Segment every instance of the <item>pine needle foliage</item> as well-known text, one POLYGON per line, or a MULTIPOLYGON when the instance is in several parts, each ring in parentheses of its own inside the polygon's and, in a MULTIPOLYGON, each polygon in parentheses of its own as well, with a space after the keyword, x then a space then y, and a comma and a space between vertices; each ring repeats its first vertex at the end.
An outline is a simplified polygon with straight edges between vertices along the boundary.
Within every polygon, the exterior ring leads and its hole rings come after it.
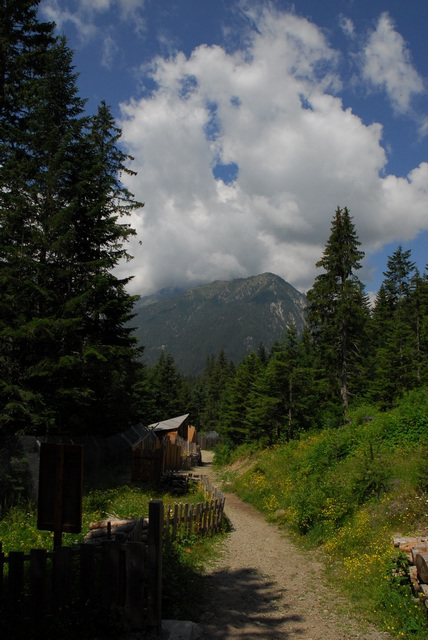
POLYGON ((118 279, 112 271, 119 261, 130 257, 125 247, 127 239, 136 233, 122 218, 142 206, 122 184, 120 175, 133 173, 127 166, 130 159, 119 148, 120 133, 106 104, 102 102, 95 116, 84 115, 85 102, 78 94, 71 52, 65 39, 54 37, 54 24, 38 22, 37 2, 0 0, 0 40, 2 51, 0 66, 0 372, 0 429, 3 437, 14 433, 55 434, 86 434, 118 431, 138 420, 141 402, 141 352, 129 326, 135 300, 126 290, 128 279, 118 279))

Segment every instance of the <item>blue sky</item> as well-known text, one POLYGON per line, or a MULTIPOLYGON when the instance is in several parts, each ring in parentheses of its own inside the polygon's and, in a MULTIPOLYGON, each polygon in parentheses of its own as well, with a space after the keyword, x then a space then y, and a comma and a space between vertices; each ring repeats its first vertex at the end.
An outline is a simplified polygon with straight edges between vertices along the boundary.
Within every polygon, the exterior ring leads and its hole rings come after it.
POLYGON ((87 111, 94 111, 102 99, 109 103, 123 133, 122 142, 138 175, 123 181, 145 206, 131 218, 140 242, 129 247, 135 259, 119 268, 122 275, 133 274, 132 291, 144 295, 165 286, 192 286, 217 279, 251 276, 266 271, 275 272, 303 292, 311 287, 336 207, 349 207, 366 257, 359 276, 370 293, 378 290, 387 259, 401 243, 423 272, 428 260, 428 121, 427 71, 428 49, 428 3, 423 0, 297 0, 294 4, 280 0, 271 2, 220 0, 41 0, 40 19, 54 20, 74 51, 80 94, 87 99, 87 111))

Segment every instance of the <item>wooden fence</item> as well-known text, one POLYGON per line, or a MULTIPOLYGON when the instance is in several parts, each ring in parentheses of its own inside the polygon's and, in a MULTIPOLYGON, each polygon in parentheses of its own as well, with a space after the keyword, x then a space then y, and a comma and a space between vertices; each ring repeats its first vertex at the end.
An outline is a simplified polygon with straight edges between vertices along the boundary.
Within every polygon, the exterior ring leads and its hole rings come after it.
POLYGON ((123 543, 114 540, 106 541, 101 545, 81 544, 77 548, 57 547, 52 553, 44 549, 32 549, 29 554, 18 551, 10 551, 8 555, 3 554, 0 541, 0 609, 2 622, 25 619, 35 624, 57 617, 61 612, 68 611, 74 615, 92 615, 92 611, 107 610, 113 606, 122 613, 131 628, 144 630, 160 637, 161 622, 162 537, 164 518, 164 509, 162 501, 151 501, 149 505, 149 531, 147 544, 140 541, 130 541, 123 543))
POLYGON ((132 456, 132 481, 159 481, 162 474, 166 471, 171 471, 183 469, 188 469, 195 464, 200 453, 199 445, 187 441, 182 439, 177 436, 173 443, 167 435, 161 441, 159 438, 153 439, 146 438, 133 447, 132 456))
POLYGON ((168 505, 165 516, 165 534, 174 540, 179 536, 204 535, 208 533, 218 533, 221 529, 224 511, 225 498, 222 492, 214 486, 206 476, 200 476, 192 474, 193 481, 202 485, 209 499, 205 502, 196 504, 181 503, 172 505, 168 505))

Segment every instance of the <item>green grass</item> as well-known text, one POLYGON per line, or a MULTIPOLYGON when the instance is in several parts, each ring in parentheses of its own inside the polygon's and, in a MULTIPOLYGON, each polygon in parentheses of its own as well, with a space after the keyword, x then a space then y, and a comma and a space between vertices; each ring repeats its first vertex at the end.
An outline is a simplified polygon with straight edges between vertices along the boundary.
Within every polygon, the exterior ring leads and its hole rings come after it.
POLYGON ((329 577, 347 596, 364 616, 379 627, 400 638, 427 639, 428 629, 425 608, 413 600, 406 569, 406 557, 394 550, 392 539, 395 535, 428 534, 428 393, 424 391, 410 393, 394 410, 383 413, 370 406, 359 406, 349 413, 347 424, 338 429, 328 429, 303 435, 300 439, 259 452, 245 450, 233 452, 235 463, 223 470, 223 478, 227 486, 289 531, 300 545, 317 549, 324 556, 329 577), (241 453, 244 463, 240 466, 236 461, 241 453))
MULTIPOLYGON (((200 538, 183 534, 176 541, 164 540, 162 617, 173 619, 189 619, 197 621, 207 604, 205 590, 204 569, 217 555, 222 535, 210 535, 200 538)), ((114 487, 86 491, 83 500, 82 534, 63 534, 63 545, 71 546, 80 543, 89 529, 89 523, 114 517, 123 518, 136 518, 149 515, 149 500, 162 499, 165 507, 176 502, 196 503, 205 501, 206 497, 198 486, 185 495, 177 497, 155 487, 144 484, 125 484, 114 487)), ((28 553, 32 548, 42 548, 53 549, 53 533, 37 529, 37 506, 28 502, 9 510, 0 523, 0 539, 5 553, 21 550, 28 553)), ((114 618, 114 612, 109 612, 108 617, 103 611, 101 616, 96 617, 97 632, 102 638, 119 637, 123 631, 121 618, 114 618), (98 618, 106 619, 106 623, 101 629, 98 618)), ((56 622, 50 631, 46 628, 42 636, 44 639, 58 637, 56 622)), ((79 630, 80 637, 94 639, 95 629, 79 630)), ((72 638, 74 631, 70 628, 70 636, 66 635, 65 626, 61 631, 61 637, 72 638)), ((25 627, 22 637, 28 637, 28 628, 25 627)), ((14 637, 18 638, 18 632, 15 628, 14 637)))
MULTIPOLYGON (((85 493, 82 503, 82 532, 78 534, 63 534, 63 546, 72 546, 83 542, 84 536, 89 530, 89 523, 112 518, 131 519, 149 515, 149 502, 155 499, 163 500, 165 508, 175 502, 185 502, 194 503, 206 501, 203 494, 197 487, 184 496, 177 497, 155 487, 147 485, 132 485, 125 484, 110 488, 90 490, 85 493)), ((0 540, 3 546, 3 552, 7 553, 12 550, 29 552, 31 548, 44 548, 51 549, 53 544, 53 532, 37 530, 37 505, 30 502, 21 504, 9 510, 0 522, 0 540)))

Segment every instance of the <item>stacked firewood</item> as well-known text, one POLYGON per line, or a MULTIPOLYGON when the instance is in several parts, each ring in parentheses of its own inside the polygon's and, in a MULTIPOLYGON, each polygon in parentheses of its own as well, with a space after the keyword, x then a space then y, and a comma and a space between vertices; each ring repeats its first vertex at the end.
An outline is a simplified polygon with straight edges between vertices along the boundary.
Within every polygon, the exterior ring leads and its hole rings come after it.
POLYGON ((189 483, 191 479, 191 474, 182 473, 175 471, 168 470, 163 473, 161 477, 161 485, 171 493, 174 494, 182 495, 186 494, 189 490, 189 483))
POLYGON ((409 575, 414 595, 420 599, 428 610, 428 537, 409 537, 405 538, 394 538, 394 546, 407 553, 409 560, 409 575))
POLYGON ((86 543, 95 544, 100 544, 105 540, 115 540, 120 542, 124 542, 131 540, 146 541, 148 532, 148 518, 132 519, 120 519, 112 517, 102 521, 89 523, 89 530, 84 539, 86 543))

